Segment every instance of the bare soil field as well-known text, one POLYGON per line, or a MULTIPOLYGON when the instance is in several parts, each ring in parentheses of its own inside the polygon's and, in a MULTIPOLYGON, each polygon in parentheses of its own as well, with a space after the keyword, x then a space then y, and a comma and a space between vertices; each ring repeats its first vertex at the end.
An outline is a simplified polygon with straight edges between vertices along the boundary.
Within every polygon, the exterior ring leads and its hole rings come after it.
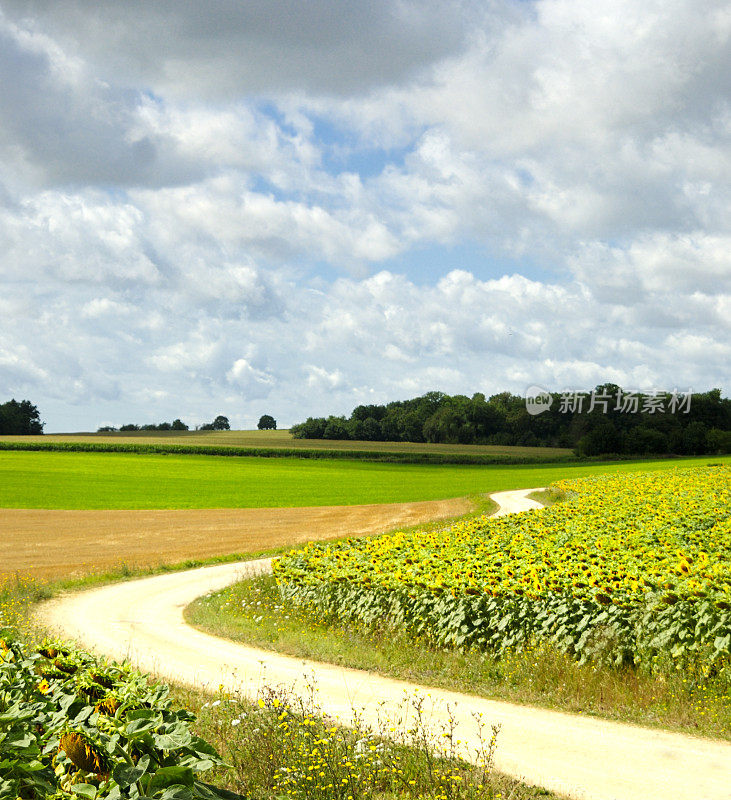
POLYGON ((68 510, 0 509, 0 575, 18 573, 43 578, 77 577, 88 573, 116 567, 123 563, 133 566, 153 566, 221 555, 255 553, 266 549, 297 545, 308 541, 371 534, 464 514, 473 507, 467 497, 445 500, 387 504, 293 508, 257 508, 198 510, 68 510))

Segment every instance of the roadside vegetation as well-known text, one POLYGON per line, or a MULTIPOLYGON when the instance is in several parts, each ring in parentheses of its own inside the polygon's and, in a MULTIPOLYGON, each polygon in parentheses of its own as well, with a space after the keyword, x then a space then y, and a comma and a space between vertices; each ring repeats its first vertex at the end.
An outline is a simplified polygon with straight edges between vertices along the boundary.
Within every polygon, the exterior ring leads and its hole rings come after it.
POLYGON ((186 621, 204 631, 268 650, 272 650, 296 657, 376 672, 421 685, 438 687, 499 700, 554 709, 717 738, 731 740, 731 697, 728 684, 689 672, 673 671, 652 675, 630 667, 617 668, 589 663, 583 664, 549 646, 531 647, 497 656, 487 653, 439 648, 394 630, 388 626, 367 626, 316 616, 304 609, 283 603, 273 576, 261 576, 197 601, 186 610, 186 621))

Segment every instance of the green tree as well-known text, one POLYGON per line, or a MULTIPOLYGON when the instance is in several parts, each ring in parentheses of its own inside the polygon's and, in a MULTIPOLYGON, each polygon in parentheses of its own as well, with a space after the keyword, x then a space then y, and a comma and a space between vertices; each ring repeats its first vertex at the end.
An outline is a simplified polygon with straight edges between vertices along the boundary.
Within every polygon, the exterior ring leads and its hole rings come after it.
POLYGON ((42 434, 44 425, 40 420, 38 408, 27 400, 19 401, 13 399, 0 405, 0 433, 14 435, 33 435, 42 434))
POLYGON ((707 452, 713 454, 724 454, 731 453, 731 431, 726 431, 716 428, 711 428, 706 435, 706 444, 707 452))
POLYGON ((310 439, 322 439, 328 421, 323 417, 317 418, 308 417, 305 422, 294 425, 290 428, 290 432, 293 438, 310 439))
POLYGON ((346 420, 344 417, 340 417, 330 416, 327 421, 327 424, 323 433, 323 438, 335 440, 348 440, 350 437, 346 420))
POLYGON ((230 430, 230 425, 229 421, 227 417, 222 415, 218 415, 214 420, 212 424, 212 429, 217 431, 226 430, 230 430))
POLYGON ((260 417, 257 426, 259 430, 276 430, 277 426, 276 421, 271 415, 265 414, 260 417))

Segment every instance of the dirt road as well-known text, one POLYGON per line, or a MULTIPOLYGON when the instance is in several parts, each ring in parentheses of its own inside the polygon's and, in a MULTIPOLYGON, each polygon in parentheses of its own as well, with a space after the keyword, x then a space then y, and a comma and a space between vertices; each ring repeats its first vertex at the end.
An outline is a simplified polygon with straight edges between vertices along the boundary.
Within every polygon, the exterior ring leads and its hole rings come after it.
MULTIPOLYGON (((347 722, 356 707, 370 723, 386 710, 395 715, 406 693, 426 692, 433 725, 445 720, 447 702, 459 722, 466 757, 476 745, 473 713, 481 713, 486 724, 501 724, 496 760, 498 770, 580 800, 729 800, 731 796, 731 745, 596 719, 493 701, 434 688, 426 689, 365 672, 300 660, 222 640, 189 628, 183 620, 183 609, 198 596, 224 587, 243 574, 270 569, 268 560, 240 564, 230 564, 123 583, 57 599, 39 608, 41 622, 101 653, 118 658, 128 658, 143 669, 172 680, 216 689, 221 683, 228 690, 254 694, 261 682, 303 688, 306 675, 313 674, 319 689, 320 702, 326 712, 347 722)), ((493 495, 504 511, 526 508, 519 491, 493 495)))

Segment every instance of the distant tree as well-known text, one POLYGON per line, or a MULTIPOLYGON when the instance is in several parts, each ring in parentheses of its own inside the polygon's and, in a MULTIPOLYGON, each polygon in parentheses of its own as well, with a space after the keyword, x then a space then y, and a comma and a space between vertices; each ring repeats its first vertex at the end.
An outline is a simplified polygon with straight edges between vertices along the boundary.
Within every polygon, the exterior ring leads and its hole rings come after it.
POLYGON ((210 431, 214 430, 214 427, 212 423, 206 423, 201 425, 198 429, 198 430, 203 431, 210 431))
POLYGON ((171 429, 175 431, 186 431, 190 428, 178 418, 173 421, 171 425, 171 429))
MULTIPOLYGON (((618 453, 622 451, 621 437, 611 420, 605 419, 593 427, 591 431, 581 438, 577 445, 577 449, 580 455, 591 456, 610 453, 618 453)), ((655 431, 650 431, 650 437, 638 440, 643 449, 654 446, 657 436, 655 431)))
POLYGON ((139 425, 131 423, 120 426, 120 432, 128 432, 141 430, 140 429, 139 425))
POLYGON ((436 391, 428 392, 420 397, 390 402, 386 405, 359 405, 349 417, 310 418, 290 428, 294 438, 457 443, 508 446, 544 446, 573 448, 582 455, 621 454, 702 454, 728 451, 731 432, 731 399, 721 397, 720 390, 715 389, 686 398, 668 394, 656 397, 661 406, 651 405, 649 396, 625 391, 615 384, 603 383, 592 391, 552 394, 550 409, 537 415, 529 415, 524 397, 507 392, 496 394, 486 400, 484 394, 450 396, 436 391))
POLYGON ((108 425, 98 428, 97 431, 99 433, 105 433, 116 432, 117 428, 113 426, 109 425, 108 425))
POLYGON ((368 418, 372 418, 379 422, 386 414, 386 407, 382 405, 361 405, 354 408, 350 418, 364 421, 368 418))
POLYGON ((27 400, 19 401, 13 399, 0 405, 0 433, 15 435, 33 435, 42 434, 44 425, 40 420, 38 408, 27 400))
POLYGON ((259 421, 257 426, 259 430, 276 430, 277 426, 277 422, 271 415, 265 414, 260 417, 259 421))
POLYGON ((667 438, 659 431, 651 428, 646 425, 638 425, 631 430, 627 436, 627 445, 625 449, 627 453, 643 455, 646 454, 660 454, 666 452, 668 447, 667 438))
POLYGON ((218 415, 213 421, 212 426, 213 430, 221 431, 222 430, 230 430, 230 426, 229 421, 227 417, 222 415, 218 415))
POLYGON ((708 431, 704 423, 697 421, 693 421, 687 425, 683 433, 683 449, 686 454, 700 455, 706 452, 706 439, 708 431))

